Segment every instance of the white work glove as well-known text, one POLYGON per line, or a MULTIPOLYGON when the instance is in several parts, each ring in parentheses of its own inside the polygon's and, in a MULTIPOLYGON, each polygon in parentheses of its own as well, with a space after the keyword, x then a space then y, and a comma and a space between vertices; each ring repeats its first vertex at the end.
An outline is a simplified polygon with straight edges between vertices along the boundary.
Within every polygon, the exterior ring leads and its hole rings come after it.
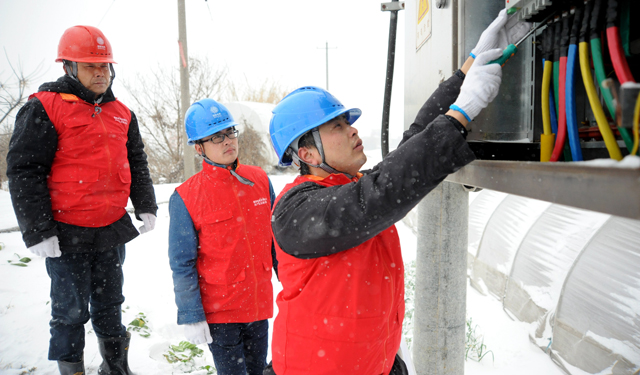
POLYGON ((189 324, 184 325, 184 334, 188 341, 196 345, 205 343, 209 344, 213 341, 210 332, 209 327, 206 321, 201 321, 201 322, 189 324))
POLYGON ((466 117, 468 121, 472 121, 497 95, 501 82, 502 68, 499 64, 495 63, 487 65, 488 62, 499 58, 502 54, 502 49, 492 49, 477 56, 473 64, 469 70, 461 87, 460 93, 454 104, 449 107, 452 109, 460 112, 466 117))
POLYGON ((144 224, 138 228, 140 234, 143 234, 150 231, 154 229, 156 220, 156 216, 152 214, 148 213, 143 213, 139 215, 142 220, 144 224))
POLYGON ((33 246, 28 248, 33 254, 43 257, 52 257, 50 258, 60 257, 61 255, 58 238, 57 236, 53 236, 33 246))
POLYGON ((502 9, 496 18, 483 32, 477 44, 471 52, 471 56, 475 58, 480 54, 491 49, 499 48, 503 50, 510 44, 515 44, 530 31, 533 24, 519 20, 516 14, 510 16, 506 14, 506 9, 502 9))

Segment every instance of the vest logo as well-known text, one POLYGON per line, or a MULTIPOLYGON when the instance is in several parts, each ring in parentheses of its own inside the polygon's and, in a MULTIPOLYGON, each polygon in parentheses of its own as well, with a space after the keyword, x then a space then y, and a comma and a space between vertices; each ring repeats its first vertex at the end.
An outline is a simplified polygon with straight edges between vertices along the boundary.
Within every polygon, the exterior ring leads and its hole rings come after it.
POLYGON ((263 205, 267 204, 267 199, 265 198, 261 198, 253 201, 255 207, 256 206, 263 205))
POLYGON ((114 116, 114 119, 115 121, 124 125, 127 125, 127 120, 124 118, 122 118, 114 116))

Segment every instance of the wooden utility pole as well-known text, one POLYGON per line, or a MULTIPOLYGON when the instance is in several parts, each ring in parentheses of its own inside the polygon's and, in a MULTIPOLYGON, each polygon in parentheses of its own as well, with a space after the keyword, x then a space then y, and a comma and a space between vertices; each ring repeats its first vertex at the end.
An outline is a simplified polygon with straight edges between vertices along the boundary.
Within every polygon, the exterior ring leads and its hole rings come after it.
POLYGON ((180 124, 184 141, 183 144, 184 180, 186 180, 195 174, 194 149, 187 144, 187 137, 184 122, 185 114, 190 105, 189 74, 187 42, 185 3, 184 0, 178 0, 179 52, 180 50, 180 86, 181 90, 180 113, 180 124))

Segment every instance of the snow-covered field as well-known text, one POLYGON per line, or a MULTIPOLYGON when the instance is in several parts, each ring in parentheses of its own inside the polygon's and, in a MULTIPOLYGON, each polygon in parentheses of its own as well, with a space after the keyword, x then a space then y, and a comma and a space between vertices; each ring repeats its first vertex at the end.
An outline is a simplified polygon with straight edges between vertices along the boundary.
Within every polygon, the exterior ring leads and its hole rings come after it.
MULTIPOLYGON (((125 280, 124 292, 126 299, 123 309, 123 322, 126 326, 142 313, 146 316, 149 335, 146 339, 133 331, 129 356, 130 366, 136 374, 207 374, 206 370, 194 370, 206 365, 213 366, 213 361, 206 345, 199 345, 205 355, 197 358, 194 367, 168 363, 164 356, 172 345, 176 345, 184 340, 182 327, 177 326, 172 280, 167 255, 167 236, 169 220, 167 201, 176 185, 156 185, 156 193, 159 204, 158 218, 155 230, 137 238, 127 245, 127 257, 124 264, 125 280)), ((0 233, 0 325, 0 374, 58 374, 56 363, 47 360, 50 312, 49 301, 49 279, 46 272, 44 259, 33 255, 26 249, 18 231, 0 233), (12 266, 8 261, 15 261, 23 257, 29 257, 33 260, 25 267, 12 266)), ((474 288, 468 288, 467 312, 476 326, 476 333, 484 335, 484 343, 493 354, 495 361, 489 355, 480 362, 466 361, 465 374, 529 375, 538 374, 558 375, 563 374, 545 354, 528 340, 529 325, 511 320, 504 312, 500 303, 491 297, 482 296, 474 288)), ((87 335, 85 351, 86 374, 96 374, 101 361, 95 337, 89 322, 86 327, 87 335)), ((401 222, 397 224, 406 263, 415 259, 416 238, 411 229, 401 222)), ((8 193, 0 190, 0 230, 17 226, 8 193)), ((285 184, 293 179, 293 175, 273 175, 271 179, 277 194, 285 184)), ((274 276, 273 283, 276 294, 281 288, 274 276)))

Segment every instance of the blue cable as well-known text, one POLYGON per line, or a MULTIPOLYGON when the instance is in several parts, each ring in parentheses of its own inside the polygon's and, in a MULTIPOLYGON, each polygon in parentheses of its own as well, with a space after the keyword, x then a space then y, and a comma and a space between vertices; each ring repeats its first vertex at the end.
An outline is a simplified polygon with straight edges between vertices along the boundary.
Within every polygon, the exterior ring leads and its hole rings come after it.
POLYGON ((550 113, 551 125, 553 134, 557 134, 558 130, 558 123, 557 116, 555 108, 555 102, 553 94, 553 89, 551 86, 550 91, 549 97, 550 113))
POLYGON ((570 44, 567 61, 566 84, 566 106, 567 130, 572 157, 573 161, 582 161, 583 158, 579 140, 575 92, 575 79, 574 79, 578 48, 577 44, 570 44))

